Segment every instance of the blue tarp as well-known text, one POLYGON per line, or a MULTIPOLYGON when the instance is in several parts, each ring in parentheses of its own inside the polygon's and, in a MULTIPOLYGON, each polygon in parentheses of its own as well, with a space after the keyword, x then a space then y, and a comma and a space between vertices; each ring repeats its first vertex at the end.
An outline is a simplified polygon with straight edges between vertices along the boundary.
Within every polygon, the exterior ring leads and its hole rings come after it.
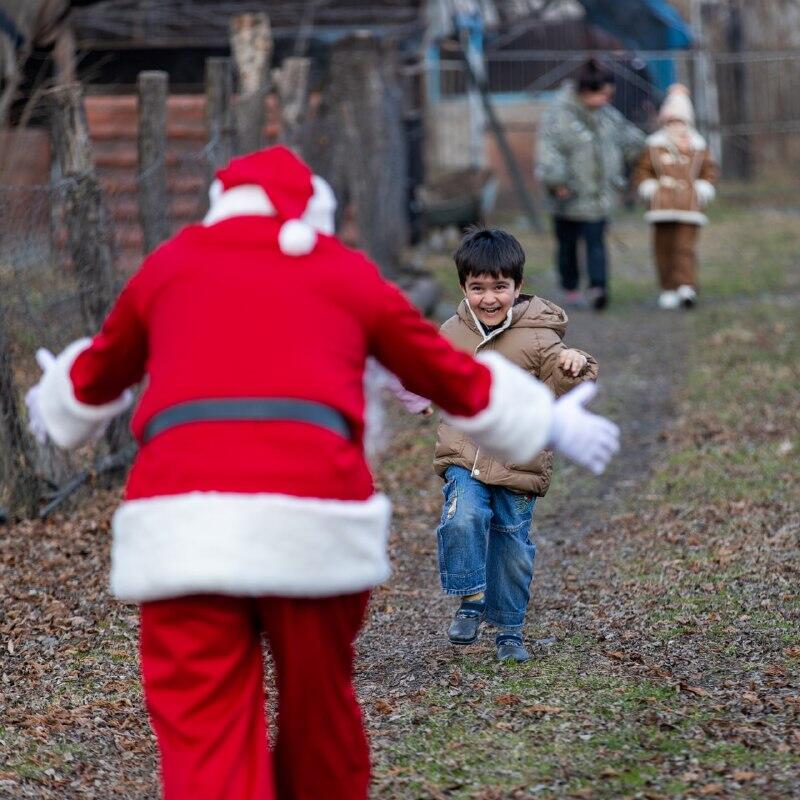
MULTIPOLYGON (((586 20, 611 33, 633 49, 644 50, 667 50, 689 48, 693 42, 692 31, 677 11, 666 0, 580 0, 586 11, 586 20)), ((674 80, 674 62, 659 60, 650 62, 651 70, 658 84, 664 88, 674 80)))

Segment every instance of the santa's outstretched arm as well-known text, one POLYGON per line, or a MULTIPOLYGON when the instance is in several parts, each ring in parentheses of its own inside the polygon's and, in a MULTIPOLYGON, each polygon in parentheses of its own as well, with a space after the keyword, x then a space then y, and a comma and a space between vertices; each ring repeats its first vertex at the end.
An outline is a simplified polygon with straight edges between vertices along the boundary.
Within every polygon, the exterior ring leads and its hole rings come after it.
POLYGON ((380 309, 372 329, 372 353, 413 392, 428 398, 443 409, 445 420, 506 463, 527 463, 542 449, 551 447, 599 475, 619 448, 619 430, 615 424, 585 410, 584 406, 594 394, 594 384, 584 384, 556 401, 549 388, 497 353, 487 351, 476 358, 457 350, 426 321, 397 288, 379 279, 375 292, 380 309))
POLYGON ((133 395, 129 389, 143 378, 147 353, 147 336, 135 303, 134 278, 123 291, 98 334, 92 339, 87 338, 74 341, 56 357, 44 349, 37 352, 37 360, 43 371, 42 380, 28 392, 27 400, 31 430, 42 443, 48 438, 61 448, 72 449, 101 434, 110 421, 133 403, 133 395))

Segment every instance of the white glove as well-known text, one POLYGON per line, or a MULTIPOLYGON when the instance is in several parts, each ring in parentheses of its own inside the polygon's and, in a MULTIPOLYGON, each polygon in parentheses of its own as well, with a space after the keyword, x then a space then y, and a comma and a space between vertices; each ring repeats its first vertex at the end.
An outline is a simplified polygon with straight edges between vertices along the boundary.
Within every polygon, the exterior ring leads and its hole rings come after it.
POLYGON ((619 428, 613 422, 585 410, 584 406, 595 396, 597 390, 596 383, 584 382, 555 402, 549 445, 577 463, 588 468, 596 475, 601 474, 614 454, 619 450, 619 428))
MULTIPOLYGON (((43 445, 47 443, 48 439, 47 430, 41 410, 40 402, 41 380, 27 392, 25 399, 28 412, 28 427, 31 433, 38 442, 43 445)), ((41 347, 36 353, 36 360, 44 374, 55 365, 56 358, 50 351, 41 347)))

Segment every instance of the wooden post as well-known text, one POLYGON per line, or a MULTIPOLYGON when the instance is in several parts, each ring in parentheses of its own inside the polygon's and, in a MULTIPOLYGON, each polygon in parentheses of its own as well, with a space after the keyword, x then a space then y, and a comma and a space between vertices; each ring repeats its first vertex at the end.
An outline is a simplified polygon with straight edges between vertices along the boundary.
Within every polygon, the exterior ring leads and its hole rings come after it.
POLYGON ((208 144, 208 158, 210 171, 209 184, 215 171, 228 163, 235 153, 235 128, 232 108, 233 88, 233 76, 231 60, 227 58, 213 57, 207 59, 205 76, 206 98, 205 118, 208 144))
POLYGON ((273 82, 277 89, 281 107, 283 130, 283 141, 290 146, 298 147, 300 139, 300 131, 305 119, 305 114, 307 106, 311 60, 307 58, 293 56, 285 59, 280 69, 273 72, 273 82))
POLYGON ((94 169, 91 143, 83 100, 82 87, 77 83, 48 90, 45 95, 51 110, 51 135, 54 154, 60 166, 61 177, 64 182, 63 195, 69 248, 77 279, 85 332, 91 335, 99 329, 115 297, 114 260, 111 229, 100 186, 94 169))
POLYGON ((231 25, 231 48, 236 66, 238 79, 238 96, 235 106, 235 111, 237 134, 237 149, 241 154, 258 150, 262 145, 262 136, 265 119, 265 103, 268 90, 268 72, 272 54, 273 44, 269 19, 265 13, 246 13, 233 18, 231 25))
POLYGON ((345 39, 336 46, 331 60, 331 90, 334 95, 334 105, 340 111, 349 194, 355 205, 360 243, 387 276, 394 278, 399 273, 403 249, 408 241, 407 155, 402 119, 402 95, 397 82, 393 54, 372 35, 364 34, 345 39))
POLYGON ((171 235, 169 195, 166 167, 167 145, 167 105, 169 81, 168 73, 160 71, 146 71, 140 73, 138 79, 139 107, 139 130, 138 141, 139 163, 139 210, 144 239, 144 252, 148 254, 171 235))
POLYGON ((7 329, 6 316, 0 309, 0 424, 2 428, 3 457, 5 461, 4 477, 6 483, 8 507, 13 517, 32 517, 36 513, 41 494, 42 484, 37 474, 33 443, 25 429, 13 369, 11 341, 7 329))

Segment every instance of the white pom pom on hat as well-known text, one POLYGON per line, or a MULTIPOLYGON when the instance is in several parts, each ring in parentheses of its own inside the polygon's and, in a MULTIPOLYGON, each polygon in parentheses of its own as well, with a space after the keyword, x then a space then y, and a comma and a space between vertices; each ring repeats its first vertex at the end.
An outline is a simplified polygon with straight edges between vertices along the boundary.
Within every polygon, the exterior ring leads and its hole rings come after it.
POLYGON ((279 248, 285 254, 291 256, 298 256, 307 255, 313 251, 317 241, 317 234, 313 227, 299 219, 290 219, 283 224, 280 229, 278 239, 279 248))

